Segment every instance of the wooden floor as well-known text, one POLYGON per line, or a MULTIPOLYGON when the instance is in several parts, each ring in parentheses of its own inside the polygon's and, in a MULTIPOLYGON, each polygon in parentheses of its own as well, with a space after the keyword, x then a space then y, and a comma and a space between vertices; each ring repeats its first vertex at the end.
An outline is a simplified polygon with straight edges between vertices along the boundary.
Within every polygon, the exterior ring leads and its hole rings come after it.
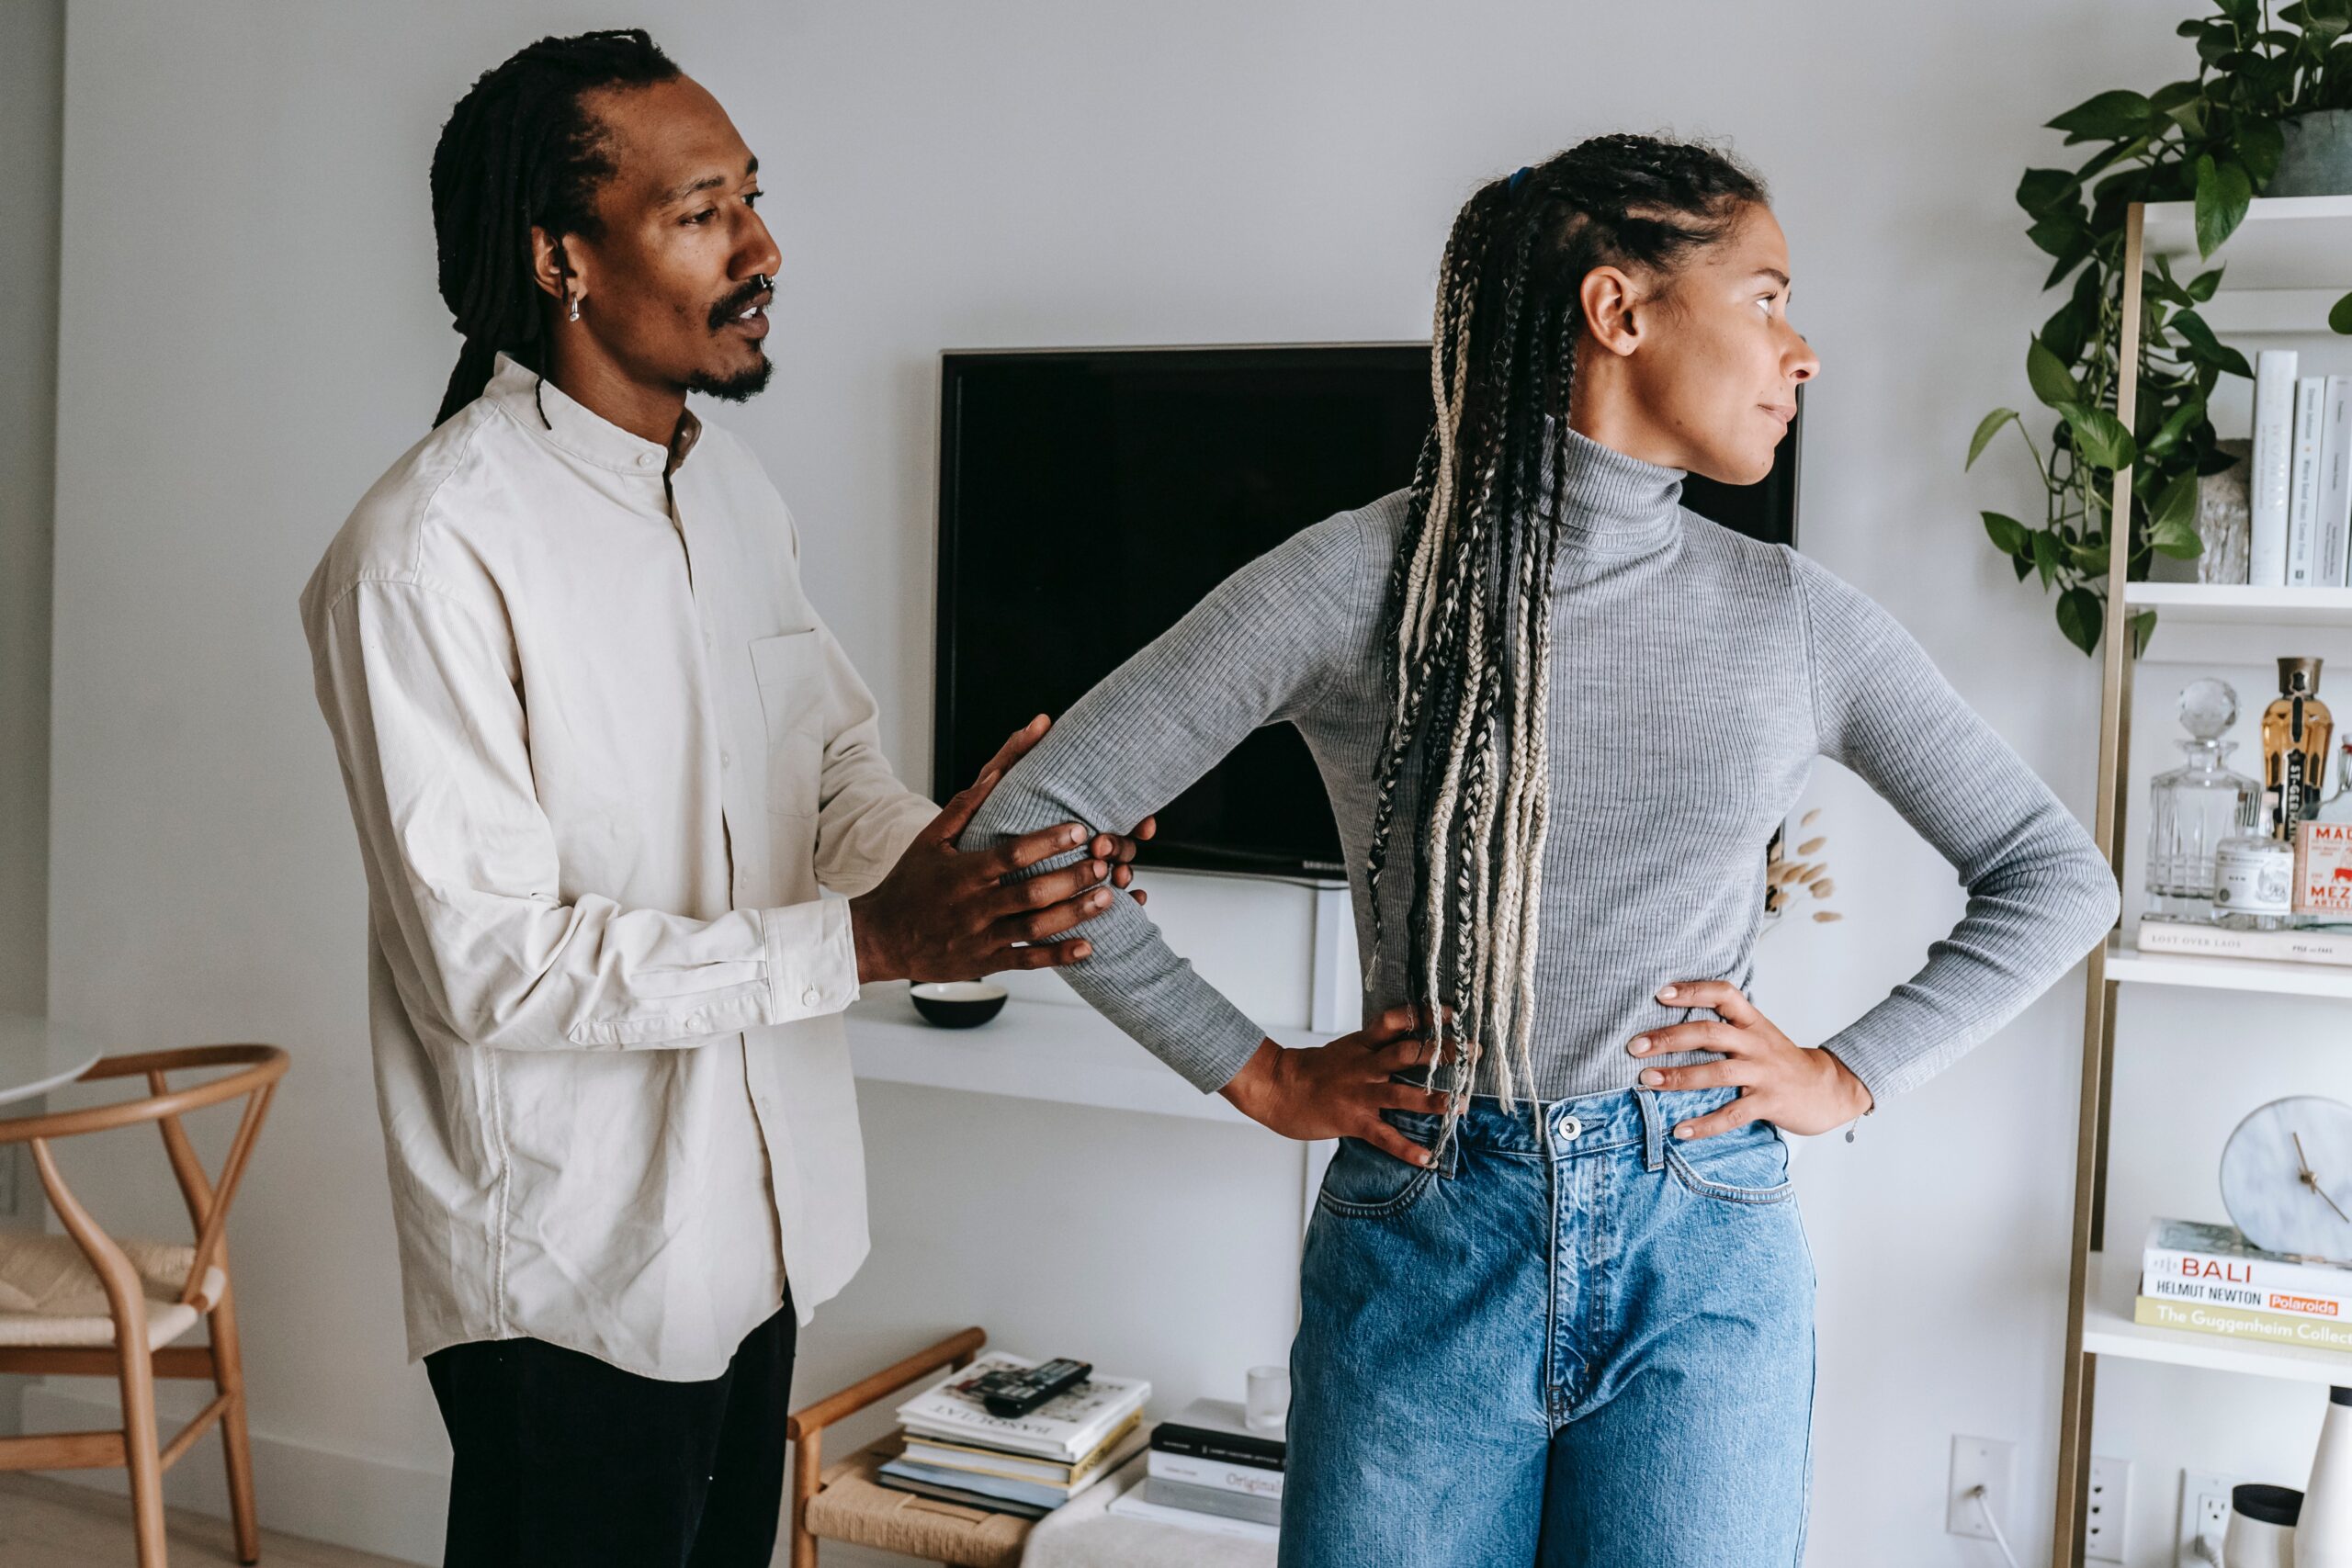
MULTIPOLYGON (((0 1473, 0 1563, 8 1568, 132 1568, 136 1556, 129 1500, 45 1476, 24 1473, 0 1473)), ((167 1517, 170 1568, 217 1568, 236 1563, 229 1523, 174 1508, 167 1517)), ((389 1559, 264 1530, 262 1554, 264 1568, 410 1568, 389 1559)))

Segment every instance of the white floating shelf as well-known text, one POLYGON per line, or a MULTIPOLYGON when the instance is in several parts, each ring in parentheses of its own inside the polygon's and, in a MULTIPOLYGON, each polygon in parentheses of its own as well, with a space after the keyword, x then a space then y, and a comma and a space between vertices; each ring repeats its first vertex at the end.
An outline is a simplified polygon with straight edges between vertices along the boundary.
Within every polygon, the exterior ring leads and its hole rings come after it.
MULTIPOLYGON (((932 1026, 916 1012, 903 985, 872 987, 843 1016, 856 1077, 1125 1111, 1239 1123, 1248 1120, 1219 1094, 1204 1094, 1088 1007, 1012 998, 995 1019, 970 1030, 932 1026)), ((1272 1036, 1287 1047, 1317 1044, 1331 1037, 1302 1031, 1276 1029, 1272 1036)))
POLYGON ((2211 260, 2199 261, 2196 249, 2193 202, 2150 203, 2146 209, 2143 241, 2148 253, 2172 257, 2175 276, 2183 281, 2214 264, 2224 265, 2223 287, 2227 291, 2333 289, 2340 296, 2352 283, 2352 196, 2257 198, 2251 203, 2245 219, 2211 260))
POLYGON ((2184 623, 2263 626, 2352 626, 2352 588, 2328 587, 2282 588, 2138 581, 2126 584, 2126 605, 2154 608, 2159 612, 2159 627, 2184 623))
POLYGON ((2088 1256, 2088 1289, 2084 1318, 2083 1348, 2092 1354, 2327 1384, 2352 1384, 2352 1352, 2290 1346, 2143 1325, 2132 1319, 2139 1274, 2134 1260, 2127 1257, 2110 1260, 2094 1252, 2088 1256))
POLYGON ((2106 976, 2115 981, 2352 999, 2352 967, 2186 954, 2144 953, 2125 943, 2120 932, 2109 938, 2106 957, 2106 976))

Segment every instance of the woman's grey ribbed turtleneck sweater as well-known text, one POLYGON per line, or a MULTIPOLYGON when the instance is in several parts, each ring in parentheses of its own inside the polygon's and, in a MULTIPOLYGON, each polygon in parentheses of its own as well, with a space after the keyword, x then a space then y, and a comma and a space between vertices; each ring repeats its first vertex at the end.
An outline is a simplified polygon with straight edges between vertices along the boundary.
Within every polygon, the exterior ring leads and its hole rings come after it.
MULTIPOLYGON (((1746 988, 1762 912, 1767 840, 1797 800, 1818 754, 1851 767, 1953 864, 1969 893, 1965 915, 1909 980, 1826 1043, 1882 1101, 1923 1081, 2004 1023, 2075 964, 2114 923, 2118 887, 2086 833, 2040 780, 1955 694, 1905 630, 1879 605, 1792 549, 1752 541, 1679 508, 1682 472, 1634 459, 1571 432, 1562 548, 1553 586, 1549 750, 1552 776, 1533 1028, 1536 1093, 1549 1099, 1632 1088, 1645 1065, 1624 1050, 1637 1033, 1708 1014, 1660 1006, 1653 993, 1668 981, 1721 977, 1746 988)), ((1401 492, 1310 527, 1242 570, 1071 708, 996 789, 965 839, 967 848, 1069 819, 1113 829, 1161 808, 1261 724, 1289 721, 1305 736, 1326 782, 1354 882, 1360 939, 1370 941, 1363 878, 1385 718, 1378 621, 1408 498, 1401 492)), ((1096 951, 1062 973, 1087 1000, 1204 1091, 1221 1087, 1252 1056, 1264 1032, 1170 950, 1143 909, 1124 898, 1081 929, 1096 951)), ((1366 1014, 1403 999, 1408 852, 1398 851, 1386 891, 1387 952, 1365 995, 1366 1014)), ((1399 829, 1419 823, 1418 803, 1399 799, 1399 829)))

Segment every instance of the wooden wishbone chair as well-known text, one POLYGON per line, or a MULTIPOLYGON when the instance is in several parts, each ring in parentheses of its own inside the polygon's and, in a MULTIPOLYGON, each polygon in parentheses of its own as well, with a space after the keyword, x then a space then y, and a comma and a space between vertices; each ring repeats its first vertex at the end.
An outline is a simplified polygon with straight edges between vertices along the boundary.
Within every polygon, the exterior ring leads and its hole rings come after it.
POLYGON ((123 1414, 122 1429, 0 1438, 0 1471, 124 1467, 130 1473, 139 1568, 165 1568, 162 1476, 217 1419, 221 1425, 236 1551, 248 1565, 259 1558, 241 1357, 225 1247, 226 1216, 277 1084, 289 1066, 286 1051, 265 1044, 218 1044, 105 1057, 76 1081, 144 1077, 149 1093, 142 1099, 0 1122, 0 1145, 28 1143, 46 1193, 71 1239, 38 1235, 0 1235, 0 1287, 8 1283, 12 1260, 22 1278, 38 1280, 51 1292, 30 1310, 0 1309, 0 1373, 118 1376, 123 1414), (66 1186, 51 1146, 57 1140, 144 1123, 156 1123, 197 1236, 192 1248, 109 1236, 66 1186), (247 1100, 216 1181, 209 1179, 180 1119, 189 1111, 241 1097, 247 1100), (209 1378, 217 1396, 167 1444, 160 1443, 153 1385, 157 1378, 209 1378), (221 1067, 234 1070, 187 1089, 173 1089, 166 1074, 221 1067), (209 1320, 208 1345, 172 1347, 200 1317, 209 1320), (93 1311, 102 1292, 106 1311, 93 1311))

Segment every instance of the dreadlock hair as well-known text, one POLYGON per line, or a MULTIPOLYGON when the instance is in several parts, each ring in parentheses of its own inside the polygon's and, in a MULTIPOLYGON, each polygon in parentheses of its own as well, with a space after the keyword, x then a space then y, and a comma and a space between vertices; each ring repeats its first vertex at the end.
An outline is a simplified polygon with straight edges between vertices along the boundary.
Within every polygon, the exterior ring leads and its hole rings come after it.
POLYGON ((545 300, 534 278, 532 227, 596 240, 603 232, 594 204, 598 186, 616 171, 607 154, 608 131, 582 106, 583 93, 600 87, 646 85, 676 78, 680 69, 640 28, 543 38, 481 76, 456 106, 436 143, 430 175, 440 293, 465 341, 435 423, 438 424, 482 392, 501 351, 542 369, 545 300))
POLYGON ((1604 264, 1666 276, 1691 253, 1722 241, 1766 194, 1762 180, 1721 151, 1701 144, 1618 133, 1593 138, 1474 193, 1456 217, 1442 263, 1430 353, 1435 425, 1421 452, 1387 592, 1382 633, 1390 709, 1367 866, 1374 912, 1370 976, 1386 939, 1378 888, 1389 867, 1400 794, 1410 794, 1420 819, 1413 841, 1407 994, 1458 1057, 1443 1132, 1449 1137, 1486 1063, 1494 1090, 1510 1105, 1521 1087, 1532 1099, 1532 1013, 1548 795, 1547 724, 1550 586, 1566 473, 1570 398, 1585 276, 1604 264))

